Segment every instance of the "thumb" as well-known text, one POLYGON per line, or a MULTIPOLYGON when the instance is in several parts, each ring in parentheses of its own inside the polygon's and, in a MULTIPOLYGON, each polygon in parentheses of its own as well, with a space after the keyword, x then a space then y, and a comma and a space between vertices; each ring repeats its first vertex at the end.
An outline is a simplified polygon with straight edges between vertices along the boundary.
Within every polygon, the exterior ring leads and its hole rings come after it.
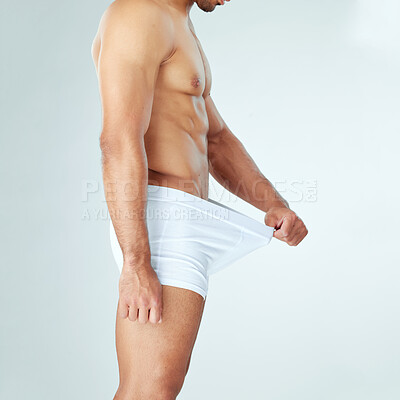
POLYGON ((127 318, 129 314, 129 310, 128 305, 124 302, 120 301, 122 300, 120 298, 118 301, 117 311, 117 315, 121 318, 127 318))
POLYGON ((264 221, 266 225, 274 228, 277 229, 280 227, 283 221, 283 219, 278 217, 276 214, 270 213, 266 213, 264 220, 264 221))

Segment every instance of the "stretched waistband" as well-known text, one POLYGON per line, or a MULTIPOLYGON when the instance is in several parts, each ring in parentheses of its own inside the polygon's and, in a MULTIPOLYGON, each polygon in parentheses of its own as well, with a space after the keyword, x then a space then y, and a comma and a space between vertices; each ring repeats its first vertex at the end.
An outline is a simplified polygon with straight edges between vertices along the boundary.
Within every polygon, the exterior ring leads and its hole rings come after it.
POLYGON ((222 219, 228 223, 232 223, 241 227, 246 231, 247 230, 264 237, 269 240, 273 236, 274 228, 266 225, 242 213, 211 199, 206 200, 194 195, 178 189, 164 186, 153 185, 149 184, 147 199, 150 200, 169 202, 175 204, 183 204, 187 207, 190 207, 218 219, 222 219))

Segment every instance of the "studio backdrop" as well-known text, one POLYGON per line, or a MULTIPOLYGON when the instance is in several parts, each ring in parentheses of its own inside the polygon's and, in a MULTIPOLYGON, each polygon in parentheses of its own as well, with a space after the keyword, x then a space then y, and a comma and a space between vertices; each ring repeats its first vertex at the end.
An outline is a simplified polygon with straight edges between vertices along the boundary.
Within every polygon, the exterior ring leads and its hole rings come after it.
MULTIPOLYGON (((400 321, 399 183, 400 107, 400 4, 395 0, 232 1, 209 15, 193 7, 191 14, 197 34, 208 57, 213 77, 212 96, 226 122, 265 174, 305 222, 310 233, 297 248, 275 240, 210 278, 209 292, 189 372, 179 399, 364 400, 396 400, 400 398, 400 321)), ((0 346, 0 398, 16 400, 111 399, 118 384, 114 329, 119 275, 109 244, 109 218, 103 193, 99 140, 101 129, 101 108, 96 75, 90 51, 99 20, 109 1, 2 0, 0 16, 0 116, 1 213, 0 346)), ((263 221, 263 213, 232 195, 211 179, 209 197, 263 221)))

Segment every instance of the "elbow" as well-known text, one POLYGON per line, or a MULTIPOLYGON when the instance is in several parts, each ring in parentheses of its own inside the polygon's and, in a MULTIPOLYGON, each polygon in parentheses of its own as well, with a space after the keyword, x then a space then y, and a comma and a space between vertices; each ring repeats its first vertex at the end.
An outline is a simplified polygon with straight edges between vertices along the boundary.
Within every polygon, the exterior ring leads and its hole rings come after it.
POLYGON ((109 147, 117 142, 117 136, 112 133, 113 132, 103 130, 100 135, 99 140, 100 149, 103 151, 108 149, 109 147))
POLYGON ((100 148, 102 155, 103 160, 108 159, 113 156, 120 152, 121 146, 121 139, 107 132, 103 131, 100 136, 99 143, 100 148))
POLYGON ((139 157, 145 154, 143 137, 132 132, 122 133, 113 131, 103 130, 100 136, 99 143, 102 155, 103 162, 114 159, 135 158, 139 157))
POLYGON ((214 143, 208 143, 207 155, 208 161, 210 166, 217 162, 218 158, 222 155, 221 154, 219 151, 219 146, 218 146, 214 143))
POLYGON ((226 131, 222 130, 221 131, 215 134, 208 138, 208 158, 210 162, 211 162, 218 158, 223 156, 225 144, 225 132, 226 131))

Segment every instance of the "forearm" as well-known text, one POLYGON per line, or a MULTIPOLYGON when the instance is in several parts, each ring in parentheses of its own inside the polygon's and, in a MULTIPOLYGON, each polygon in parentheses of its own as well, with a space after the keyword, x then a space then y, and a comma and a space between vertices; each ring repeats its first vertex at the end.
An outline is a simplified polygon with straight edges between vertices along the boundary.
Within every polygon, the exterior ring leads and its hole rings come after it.
POLYGON ((147 186, 148 178, 147 159, 142 141, 138 139, 136 143, 129 143, 107 139, 102 142, 102 153, 103 179, 106 199, 109 212, 124 258, 124 263, 133 267, 145 266, 150 264, 150 252, 145 214, 147 199, 147 186))
POLYGON ((211 175, 223 186, 228 190, 247 202, 259 209, 266 212, 273 207, 285 207, 289 208, 287 201, 279 194, 272 184, 261 172, 242 144, 229 130, 225 129, 218 134, 208 145, 208 156, 211 175))

